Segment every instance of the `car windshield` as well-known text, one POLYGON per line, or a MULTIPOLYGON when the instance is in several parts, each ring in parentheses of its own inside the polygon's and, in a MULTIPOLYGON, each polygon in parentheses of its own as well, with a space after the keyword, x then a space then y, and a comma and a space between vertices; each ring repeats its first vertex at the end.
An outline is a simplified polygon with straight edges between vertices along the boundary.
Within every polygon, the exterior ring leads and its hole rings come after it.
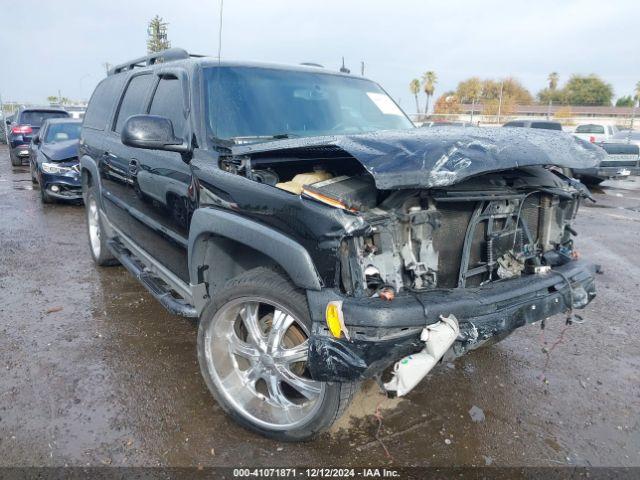
POLYGON ((590 124, 588 125, 581 125, 576 128, 575 133, 594 134, 603 134, 605 133, 604 128, 604 126, 600 125, 596 125, 590 124))
POLYGON ((77 122, 69 123, 53 123, 48 126, 46 136, 44 143, 55 143, 68 140, 75 140, 79 139, 80 135, 81 123, 77 122))
POLYGON ((21 125, 29 125, 33 127, 39 127, 43 124, 45 120, 55 118, 66 118, 69 116, 67 112, 58 111, 26 110, 21 113, 20 120, 21 125))
POLYGON ((204 69, 206 100, 207 127, 214 138, 233 140, 239 143, 291 137, 358 133, 392 129, 404 129, 415 128, 411 122, 391 98, 374 82, 360 78, 317 72, 272 69, 255 67, 227 67, 223 66, 204 69))

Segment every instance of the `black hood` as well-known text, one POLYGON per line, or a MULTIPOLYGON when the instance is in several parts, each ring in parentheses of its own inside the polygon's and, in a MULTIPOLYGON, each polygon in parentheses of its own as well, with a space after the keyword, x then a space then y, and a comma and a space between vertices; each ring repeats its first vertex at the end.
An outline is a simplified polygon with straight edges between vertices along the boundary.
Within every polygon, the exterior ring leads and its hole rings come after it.
POLYGON ((75 139, 76 140, 68 140, 52 143, 43 144, 40 151, 48 158, 53 161, 63 161, 78 156, 79 140, 75 139))
POLYGON ((452 185, 479 174, 536 165, 552 165, 569 168, 587 168, 596 166, 607 154, 599 147, 566 133, 540 129, 514 128, 440 127, 436 129, 420 129, 396 131, 384 131, 354 135, 311 137, 232 146, 233 155, 250 155, 254 153, 285 151, 290 155, 298 151, 307 153, 311 150, 340 149, 359 161, 374 178, 378 189, 427 188, 452 185))

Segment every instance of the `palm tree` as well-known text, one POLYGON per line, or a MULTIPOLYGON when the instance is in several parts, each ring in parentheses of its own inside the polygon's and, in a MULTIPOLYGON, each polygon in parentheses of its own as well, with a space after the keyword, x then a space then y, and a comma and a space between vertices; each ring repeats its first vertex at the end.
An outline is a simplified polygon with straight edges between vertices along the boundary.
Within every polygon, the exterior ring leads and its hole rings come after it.
POLYGON ((427 97, 425 107, 425 115, 428 114, 430 98, 433 96, 435 89, 435 85, 437 82, 437 74, 433 71, 428 71, 423 74, 422 78, 423 86, 423 90, 427 97))
POLYGON ((416 113, 420 113, 419 103, 418 99, 418 95, 420 91, 420 87, 421 87, 419 79, 414 79, 409 83, 409 88, 411 92, 414 96, 416 104, 416 113))
POLYGON ((555 91, 558 85, 559 79, 559 75, 557 72, 553 72, 549 74, 548 78, 548 82, 549 90, 553 92, 554 91, 555 91))

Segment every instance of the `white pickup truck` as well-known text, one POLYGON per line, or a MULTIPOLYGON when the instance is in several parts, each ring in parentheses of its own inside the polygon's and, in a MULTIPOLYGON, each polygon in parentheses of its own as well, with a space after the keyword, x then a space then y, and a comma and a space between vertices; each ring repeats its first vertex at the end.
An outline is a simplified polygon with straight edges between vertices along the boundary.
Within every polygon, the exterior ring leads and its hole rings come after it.
POLYGON ((577 126, 574 132, 574 135, 580 138, 588 141, 592 143, 596 143, 607 142, 614 135, 619 132, 618 127, 610 125, 590 123, 591 124, 582 124, 577 126))

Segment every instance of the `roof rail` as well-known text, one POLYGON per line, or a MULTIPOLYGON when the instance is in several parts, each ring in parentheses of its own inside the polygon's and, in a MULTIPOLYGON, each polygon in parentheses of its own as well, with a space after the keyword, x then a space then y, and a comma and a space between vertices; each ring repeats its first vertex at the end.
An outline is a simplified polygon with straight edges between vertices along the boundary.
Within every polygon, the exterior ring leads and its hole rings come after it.
POLYGON ((204 55, 199 55, 189 54, 186 50, 179 48, 172 48, 131 60, 113 67, 108 71, 108 75, 112 75, 116 74, 139 67, 143 67, 153 65, 159 63, 165 63, 180 60, 187 59, 191 57, 201 57, 204 55))

